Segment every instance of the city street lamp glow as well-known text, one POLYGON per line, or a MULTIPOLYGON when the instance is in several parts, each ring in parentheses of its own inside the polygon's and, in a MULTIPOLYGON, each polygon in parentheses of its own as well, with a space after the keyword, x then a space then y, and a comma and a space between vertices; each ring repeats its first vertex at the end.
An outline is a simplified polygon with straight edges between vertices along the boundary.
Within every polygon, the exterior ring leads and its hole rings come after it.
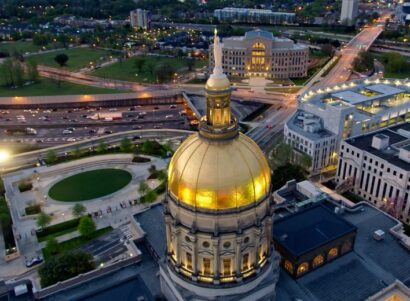
POLYGON ((10 156, 9 152, 5 150, 0 150, 0 162, 3 162, 7 160, 10 156))

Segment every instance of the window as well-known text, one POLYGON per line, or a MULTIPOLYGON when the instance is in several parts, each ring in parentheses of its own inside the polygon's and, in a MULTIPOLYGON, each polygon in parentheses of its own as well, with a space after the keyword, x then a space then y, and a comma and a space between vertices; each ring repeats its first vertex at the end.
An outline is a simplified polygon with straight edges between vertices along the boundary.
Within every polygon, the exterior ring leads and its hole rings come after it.
POLYGON ((304 262, 300 264, 297 270, 297 275, 300 275, 308 271, 309 267, 309 264, 306 262, 304 262))
POLYGON ((289 260, 285 260, 284 263, 284 267, 289 273, 293 274, 293 269, 294 271, 293 265, 289 260))
POLYGON ((242 262, 242 270, 245 271, 249 269, 249 253, 247 253, 243 255, 242 262))
POLYGON ((203 242, 202 246, 205 248, 209 248, 210 247, 210 243, 206 241, 204 242, 203 242))
POLYGON ((350 251, 352 247, 352 243, 349 239, 348 241, 344 242, 342 246, 341 252, 342 254, 346 253, 350 251))
POLYGON ((329 250, 327 258, 329 260, 334 258, 338 256, 338 250, 337 248, 333 248, 329 250))
POLYGON ((231 275, 231 260, 230 258, 226 258, 224 259, 223 260, 223 276, 227 276, 231 275))
POLYGON ((210 275, 211 273, 211 262, 210 258, 203 258, 203 274, 206 275, 210 275))
POLYGON ((322 265, 324 261, 324 257, 322 255, 318 255, 313 259, 313 263, 312 266, 315 267, 322 265))
POLYGON ((186 268, 190 270, 192 270, 192 257, 191 253, 188 253, 187 251, 186 256, 186 268))

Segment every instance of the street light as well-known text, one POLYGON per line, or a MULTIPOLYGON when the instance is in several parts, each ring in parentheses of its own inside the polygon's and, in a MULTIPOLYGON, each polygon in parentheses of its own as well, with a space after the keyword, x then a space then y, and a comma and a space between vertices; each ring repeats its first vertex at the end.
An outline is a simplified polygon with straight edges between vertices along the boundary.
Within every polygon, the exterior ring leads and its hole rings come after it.
POLYGON ((5 150, 0 150, 0 162, 3 162, 7 160, 10 156, 9 152, 5 150))

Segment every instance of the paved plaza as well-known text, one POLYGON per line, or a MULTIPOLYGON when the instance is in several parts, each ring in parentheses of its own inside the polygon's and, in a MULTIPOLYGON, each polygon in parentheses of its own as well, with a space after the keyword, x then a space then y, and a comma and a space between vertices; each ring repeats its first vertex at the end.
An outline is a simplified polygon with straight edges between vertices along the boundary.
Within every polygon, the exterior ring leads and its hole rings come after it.
MULTIPOLYGON (((33 204, 41 204, 42 211, 52 216, 52 225, 73 219, 72 209, 76 202, 62 202, 51 199, 48 195, 49 189, 57 182, 69 176, 85 171, 104 168, 116 168, 123 169, 131 173, 132 179, 130 183, 118 191, 97 199, 78 202, 86 207, 88 213, 99 216, 93 217, 98 229, 111 226, 115 229, 120 228, 131 219, 134 214, 146 208, 145 204, 130 205, 139 198, 138 187, 141 182, 146 182, 152 189, 161 183, 157 180, 147 180, 150 174, 148 170, 154 164, 157 170, 167 168, 168 160, 150 157, 151 162, 143 163, 132 163, 133 155, 129 154, 117 154, 115 155, 105 155, 82 159, 47 167, 45 166, 27 169, 4 175, 3 179, 6 191, 6 198, 10 205, 17 245, 21 256, 13 261, 5 262, 2 256, 0 260, 0 278, 9 279, 26 272, 30 273, 25 265, 25 260, 41 254, 41 250, 45 243, 38 243, 35 231, 39 228, 36 224, 37 215, 26 215, 25 208, 33 204), (22 179, 30 179, 34 188, 26 192, 20 192, 18 186, 22 179)), ((58 237, 58 241, 64 241, 80 235, 75 231, 58 237)), ((4 245, 0 244, 0 252, 4 252, 4 245)))

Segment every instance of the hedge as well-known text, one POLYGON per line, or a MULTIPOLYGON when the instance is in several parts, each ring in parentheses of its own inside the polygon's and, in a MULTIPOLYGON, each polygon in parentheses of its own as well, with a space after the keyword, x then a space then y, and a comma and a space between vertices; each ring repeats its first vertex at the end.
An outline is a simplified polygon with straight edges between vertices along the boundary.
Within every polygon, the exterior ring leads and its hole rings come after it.
POLYGON ((57 224, 46 227, 42 230, 36 231, 36 234, 38 238, 44 237, 55 233, 63 231, 69 228, 77 228, 79 224, 80 218, 75 218, 77 219, 74 219, 57 224))

